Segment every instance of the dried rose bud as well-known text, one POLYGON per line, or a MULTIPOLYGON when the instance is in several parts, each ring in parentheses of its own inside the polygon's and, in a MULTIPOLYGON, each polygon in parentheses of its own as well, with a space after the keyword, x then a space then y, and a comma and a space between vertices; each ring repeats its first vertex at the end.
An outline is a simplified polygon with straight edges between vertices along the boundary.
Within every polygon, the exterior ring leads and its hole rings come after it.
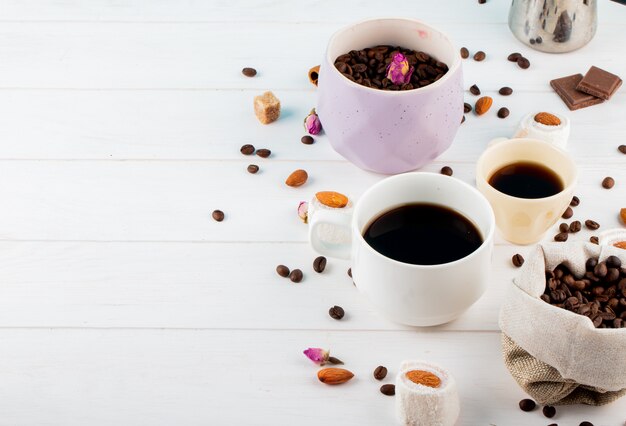
POLYGON ((317 135, 322 131, 322 126, 316 111, 314 107, 304 121, 304 126, 307 132, 312 135, 317 135))
POLYGON ((392 58, 392 60, 389 64, 387 68, 387 73, 386 77, 394 84, 399 85, 409 83, 412 74, 415 68, 409 65, 408 61, 404 55, 400 53, 395 53, 392 58))
POLYGON ((310 360, 319 365, 323 365, 327 363, 329 358, 329 351, 319 348, 309 348, 303 351, 304 355, 308 357, 310 360))
POLYGON ((298 215, 302 221, 306 224, 308 223, 308 203, 305 201, 303 201, 299 203, 298 210, 298 215))

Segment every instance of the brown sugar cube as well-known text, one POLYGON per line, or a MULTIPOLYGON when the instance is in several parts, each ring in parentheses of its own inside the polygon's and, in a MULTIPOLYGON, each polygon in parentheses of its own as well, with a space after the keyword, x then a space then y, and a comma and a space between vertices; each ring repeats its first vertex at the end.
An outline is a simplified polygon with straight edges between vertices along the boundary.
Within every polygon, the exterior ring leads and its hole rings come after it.
POLYGON ((280 115, 280 102, 270 90, 261 95, 254 97, 254 107, 255 113, 259 121, 263 124, 268 124, 277 120, 280 115))

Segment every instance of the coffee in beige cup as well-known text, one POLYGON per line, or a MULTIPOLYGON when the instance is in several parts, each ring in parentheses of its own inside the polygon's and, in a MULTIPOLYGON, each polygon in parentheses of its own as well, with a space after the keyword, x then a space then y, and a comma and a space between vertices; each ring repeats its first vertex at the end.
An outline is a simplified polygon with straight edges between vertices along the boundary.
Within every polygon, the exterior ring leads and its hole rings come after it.
POLYGON ((561 149, 543 141, 532 139, 511 139, 492 143, 478 159, 476 171, 476 186, 488 200, 494 211, 497 227, 505 239, 516 244, 530 244, 539 241, 547 230, 557 222, 571 201, 577 178, 576 166, 571 156, 561 149))

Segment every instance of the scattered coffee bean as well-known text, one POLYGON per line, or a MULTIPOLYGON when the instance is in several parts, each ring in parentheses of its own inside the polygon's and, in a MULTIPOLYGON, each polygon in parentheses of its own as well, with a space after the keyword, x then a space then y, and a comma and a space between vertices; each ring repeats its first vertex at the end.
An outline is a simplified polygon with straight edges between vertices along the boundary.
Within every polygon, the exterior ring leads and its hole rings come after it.
POLYGON ((257 72, 256 69, 248 67, 246 67, 242 69, 242 74, 247 77, 252 77, 256 76, 257 72))
POLYGON ((441 168, 440 173, 444 175, 451 176, 453 175, 453 170, 452 168, 448 166, 445 166, 441 168))
POLYGON ((291 271, 289 275, 289 278, 292 282, 297 283, 301 282, 303 278, 303 274, 301 270, 299 269, 295 269, 291 271))
POLYGON ((377 367, 376 367, 373 373, 374 378, 377 380, 382 380, 387 376, 387 372, 388 372, 387 368, 383 366, 379 366, 377 367))
POLYGON ((267 158, 271 155, 271 151, 268 149, 259 149, 256 151, 256 155, 263 158, 267 158))
POLYGON ((598 259, 596 258, 591 258, 587 259, 585 267, 586 267, 586 271, 593 271, 595 267, 598 263, 598 259))
POLYGON ((240 152, 245 155, 250 155, 254 153, 255 152, 255 148, 253 145, 249 144, 245 144, 240 148, 240 152))
POLYGON ((478 3, 480 4, 484 4, 488 1, 486 0, 478 0, 478 3))
POLYGON ((340 365, 345 364, 341 360, 335 357, 331 356, 329 356, 328 361, 331 364, 336 365, 340 365))
POLYGON ((466 119, 465 115, 463 115, 461 120, 461 124, 465 122, 466 119))
POLYGON ((497 115, 499 118, 503 119, 508 117, 510 113, 508 109, 509 108, 503 107, 498 110, 497 115))
POLYGON ((348 275, 351 279, 352 277, 352 272, 350 267, 347 272, 348 275))
POLYGON ((600 225, 596 222, 592 220, 587 220, 585 221, 585 225, 588 229, 592 230, 596 230, 599 229, 600 225))
POLYGON ((380 392, 384 394, 384 395, 391 396, 395 395, 395 385, 393 384, 385 384, 381 386, 380 391, 380 392))
POLYGON ((481 93, 481 92, 477 85, 475 84, 469 88, 470 93, 471 93, 476 96, 480 95, 481 93))
POLYGON ((333 319, 337 320, 341 320, 344 316, 345 314, 344 309, 339 306, 334 306, 329 309, 329 314, 333 319))
POLYGON ((584 421, 580 423, 579 426, 594 426, 593 423, 592 423, 588 421, 584 421))
POLYGON ((621 259, 616 256, 612 255, 608 257, 607 257, 605 261, 606 265, 610 268, 620 268, 622 264, 621 259))
POLYGON ((466 47, 462 47, 460 50, 460 54, 463 59, 467 59, 469 56, 469 51, 466 47))
POLYGON ((591 236, 589 240, 592 243, 598 245, 599 243, 599 238, 596 236, 591 236))
POLYGON ((467 103, 464 103, 464 113, 468 113, 472 111, 472 108, 471 104, 467 103))
POLYGON ((568 233, 562 232, 554 236, 554 240, 558 242, 563 242, 567 241, 568 237, 568 233))
POLYGON ((582 226, 580 221, 573 221, 569 226, 569 232, 572 233, 576 233, 580 231, 582 227, 582 226))
POLYGON ((618 149, 622 154, 626 154, 626 145, 620 145, 619 147, 618 145, 618 149))
POLYGON ((575 207, 576 207, 580 204, 580 200, 577 196, 573 196, 573 197, 570 203, 570 206, 575 207))
POLYGON ((537 42, 536 41, 534 38, 530 38, 532 39, 529 39, 529 43, 532 45, 533 45, 537 42))
POLYGON ((552 424, 547 425, 549 426, 558 426, 558 424, 556 423, 552 423, 552 424))
POLYGON ((612 189, 615 183, 614 179, 611 177, 605 177, 602 182, 602 187, 606 189, 612 189))
POLYGON ((530 399, 524 399, 519 402, 519 406, 522 411, 529 412, 535 409, 536 405, 535 401, 534 401, 530 399))
POLYGON ((222 210, 214 210, 212 213, 212 217, 215 221, 219 222, 223 221, 225 216, 222 210))
POLYGON ((520 57, 522 57, 523 56, 519 53, 515 52, 516 53, 511 53, 507 58, 508 61, 513 62, 517 62, 520 57))
POLYGON ((508 96, 512 94, 513 93, 513 89, 505 86, 499 89, 499 94, 503 96, 508 96))
POLYGON ((276 267, 276 271, 278 274, 280 276, 285 278, 289 276, 290 275, 290 271, 288 267, 284 265, 281 264, 276 267))
POLYGON ((315 141, 313 137, 309 135, 306 135, 301 138, 301 142, 306 145, 310 145, 314 143, 315 141))
POLYGON ((476 61, 483 61, 486 57, 486 56, 485 52, 481 51, 477 51, 473 57, 473 59, 476 61))
POLYGON ((544 416, 548 418, 551 418, 555 416, 556 414, 556 408, 553 406, 546 405, 548 406, 544 406, 542 410, 544 416))
POLYGON ((322 273, 324 270, 326 266, 327 260, 324 256, 320 256, 316 258, 315 258, 313 263, 313 267, 314 271, 318 273, 322 273))
POLYGON ((523 69, 526 69, 530 67, 530 61, 526 58, 522 56, 517 61, 518 66, 523 69))
POLYGON ((561 223, 559 226, 560 233, 561 232, 569 232, 569 225, 566 223, 561 223))
POLYGON ((514 254, 512 258, 512 262, 515 267, 521 267, 524 263, 524 259, 522 255, 520 254, 514 254))
POLYGON ((256 174, 259 170, 259 166, 254 164, 251 164, 247 166, 247 171, 252 174, 256 174))
POLYGON ((541 36, 539 36, 535 38, 535 40, 537 44, 541 44, 543 40, 541 36))
POLYGON ((424 52, 407 49, 398 46, 380 45, 374 47, 351 51, 336 58, 334 64, 338 71, 343 74, 346 78, 364 86, 381 90, 408 90, 417 89, 429 85, 443 77, 448 71, 449 66, 424 52), (409 64, 414 70, 410 76, 409 81, 403 84, 394 84, 387 76, 388 64, 392 62, 393 58, 397 53, 403 54, 409 64))
POLYGON ((562 213, 562 218, 567 219, 571 218, 573 215, 573 210, 571 207, 567 207, 567 208, 563 214, 562 213))

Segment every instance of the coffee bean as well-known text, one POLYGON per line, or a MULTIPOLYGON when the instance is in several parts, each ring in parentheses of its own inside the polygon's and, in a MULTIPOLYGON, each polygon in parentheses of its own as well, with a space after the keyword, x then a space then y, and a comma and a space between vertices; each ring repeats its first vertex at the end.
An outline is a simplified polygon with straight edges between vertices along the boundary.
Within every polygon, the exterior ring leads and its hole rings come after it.
POLYGON ((214 210, 212 213, 212 217, 215 221, 219 222, 223 221, 225 216, 223 212, 220 210, 214 210))
POLYGON ((337 320, 341 320, 344 316, 345 314, 344 309, 339 306, 334 306, 329 309, 329 314, 333 319, 337 320))
POLYGON ((530 399, 524 399, 519 402, 519 406, 522 411, 529 412, 535 409, 536 405, 535 401, 534 401, 530 399))
POLYGON ((453 170, 452 168, 448 166, 445 166, 441 168, 440 173, 447 176, 452 176, 453 174, 453 170))
POLYGON ((465 122, 466 119, 465 115, 463 115, 461 120, 461 124, 465 122))
POLYGON ((484 4, 488 1, 486 0, 478 0, 478 3, 480 4, 484 4))
POLYGON ((539 36, 535 38, 535 40, 537 44, 541 44, 543 40, 541 36, 539 36))
POLYGON ((577 196, 573 196, 573 197, 570 203, 570 206, 575 207, 579 205, 580 204, 580 200, 577 196))
POLYGON ((395 395, 395 385, 393 384, 385 384, 380 387, 380 392, 384 394, 384 395, 391 396, 395 395))
POLYGON ((460 54, 463 59, 465 59, 469 57, 469 51, 466 47, 462 47, 460 50, 460 54))
POLYGON ((327 260, 324 256, 320 256, 316 258, 315 258, 313 263, 313 267, 314 271, 318 273, 322 273, 324 270, 326 266, 327 260))
POLYGON ((605 177, 602 182, 602 187, 606 189, 612 189, 615 183, 614 179, 611 177, 605 177))
POLYGON ((572 233, 576 233, 580 231, 582 227, 581 222, 579 221, 573 221, 569 226, 569 232, 572 233))
POLYGON ((387 368, 383 366, 379 366, 377 367, 376 367, 373 373, 374 378, 377 380, 382 380, 387 376, 387 372, 388 372, 387 368))
POLYGON ((271 151, 268 149, 259 149, 256 151, 256 155, 263 158, 267 158, 271 155, 271 151))
POLYGON ((544 416, 548 418, 551 418, 555 416, 556 414, 556 408, 553 406, 546 405, 548 406, 544 406, 542 410, 544 416))
POLYGON ((350 267, 347 272, 348 275, 351 279, 352 277, 352 272, 350 267))
POLYGON ((522 57, 523 56, 519 53, 515 52, 516 53, 511 53, 507 58, 508 61, 513 62, 517 62, 520 57, 522 57))
POLYGON ((571 207, 567 207, 567 208, 563 214, 562 213, 562 218, 567 219, 571 218, 573 215, 573 211, 571 207))
POLYGON ((608 257, 607 257, 605 261, 607 267, 612 268, 620 268, 622 264, 621 259, 616 256, 612 255, 608 257))
POLYGON ((508 96, 512 94, 513 93, 513 89, 511 89, 511 88, 506 86, 499 89, 499 94, 503 96, 508 96))
POLYGON ((247 166, 247 171, 252 174, 256 174, 259 170, 259 166, 254 164, 251 164, 247 166))
POLYGON ((596 222, 592 220, 587 220, 585 221, 585 225, 588 229, 592 230, 596 230, 599 229, 600 225, 596 222))
POLYGON ((619 147, 618 145, 618 149, 622 154, 626 154, 626 145, 620 145, 619 147))
POLYGON ((242 74, 247 77, 252 77, 256 76, 257 72, 256 69, 248 67, 246 67, 242 69, 242 74))
POLYGON ((526 58, 522 56, 517 61, 518 66, 523 69, 526 69, 530 67, 530 61, 526 58))
POLYGON ((529 39, 529 43, 532 45, 533 45, 537 42, 536 41, 534 38, 530 38, 532 39, 529 39))
POLYGON ((586 262, 586 270, 589 271, 593 271, 595 267, 598 263, 598 259, 596 258, 588 258, 586 262))
POLYGON ((464 103, 464 113, 468 113, 472 111, 472 106, 468 103, 464 103))
POLYGON ((249 144, 245 144, 240 148, 240 152, 245 155, 250 155, 254 153, 255 151, 255 149, 253 145, 249 144))
POLYGON ((308 135, 306 135, 301 138, 301 142, 306 145, 310 145, 314 143, 315 142, 314 138, 308 135))
POLYGON ((476 96, 480 95, 481 93, 481 92, 477 85, 475 84, 469 88, 470 93, 471 93, 476 96))
POLYGON ((605 278, 608 272, 608 269, 605 262, 599 262, 595 267, 593 272, 595 276, 599 278, 605 278))
POLYGON ((473 59, 476 61, 483 61, 486 57, 486 56, 485 52, 481 51, 479 51, 474 54, 473 59))
POLYGON ((599 245, 599 238, 596 236, 591 236, 589 240, 592 243, 597 245, 598 243, 599 245))
POLYGON ((568 233, 562 232, 554 236, 554 240, 558 242, 563 242, 567 241, 568 237, 568 233))
POLYGON ((559 226, 560 233, 561 232, 565 232, 565 233, 569 232, 569 225, 566 223, 561 223, 559 226))
POLYGON ((303 274, 301 270, 299 269, 295 269, 291 271, 289 275, 289 278, 292 282, 297 283, 301 282, 303 278, 303 274))
POLYGON ((524 259, 522 255, 520 254, 514 254, 512 258, 512 262, 515 267, 521 267, 524 263, 524 259))
POLYGON ((499 118, 503 119, 508 117, 510 113, 508 109, 509 108, 503 107, 498 110, 497 115, 499 118))
POLYGON ((331 356, 329 356, 328 361, 331 364, 335 365, 339 365, 344 364, 341 360, 335 357, 331 356))
POLYGON ((288 267, 284 265, 281 264, 276 267, 276 271, 280 276, 285 278, 289 276, 290 275, 290 271, 288 267))
POLYGON ((588 421, 584 421, 580 423, 579 426, 594 426, 593 423, 592 423, 588 421))
POLYGON ((547 425, 549 426, 558 426, 558 424, 556 423, 552 423, 552 424, 547 425))

